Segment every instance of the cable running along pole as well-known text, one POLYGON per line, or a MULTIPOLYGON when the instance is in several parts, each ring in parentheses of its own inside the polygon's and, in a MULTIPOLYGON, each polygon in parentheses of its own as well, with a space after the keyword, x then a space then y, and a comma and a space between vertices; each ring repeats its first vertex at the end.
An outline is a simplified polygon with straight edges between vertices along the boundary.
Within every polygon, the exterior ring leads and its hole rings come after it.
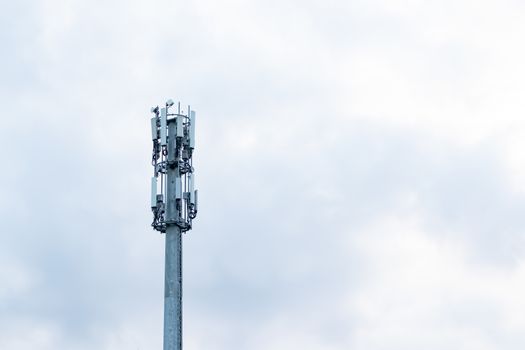
POLYGON ((176 112, 172 111, 174 102, 169 99, 162 108, 154 107, 150 109, 154 115, 151 119, 151 126, 153 146, 152 161, 154 172, 151 182, 151 207, 153 214, 152 228, 166 235, 165 256, 164 329, 163 350, 182 350, 182 233, 192 229, 192 221, 197 215, 197 191, 194 187, 194 170, 192 164, 192 156, 195 145, 195 112, 188 106, 187 112, 181 111, 179 102, 176 112))

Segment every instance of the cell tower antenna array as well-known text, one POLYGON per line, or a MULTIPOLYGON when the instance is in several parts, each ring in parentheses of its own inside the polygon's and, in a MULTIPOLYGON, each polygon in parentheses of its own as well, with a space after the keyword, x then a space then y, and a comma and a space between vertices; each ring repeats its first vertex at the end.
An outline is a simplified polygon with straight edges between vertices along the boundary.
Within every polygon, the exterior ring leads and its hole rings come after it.
POLYGON ((153 146, 152 161, 154 172, 151 182, 151 207, 153 214, 152 228, 166 235, 165 258, 164 332, 163 350, 182 350, 182 233, 192 229, 192 220, 196 217, 198 206, 197 191, 194 187, 195 178, 192 163, 192 157, 195 146, 195 121, 196 113, 188 106, 186 114, 181 110, 179 102, 176 113, 171 111, 175 103, 171 99, 166 102, 164 108, 154 107, 150 111, 155 115, 151 119, 151 126, 153 146))

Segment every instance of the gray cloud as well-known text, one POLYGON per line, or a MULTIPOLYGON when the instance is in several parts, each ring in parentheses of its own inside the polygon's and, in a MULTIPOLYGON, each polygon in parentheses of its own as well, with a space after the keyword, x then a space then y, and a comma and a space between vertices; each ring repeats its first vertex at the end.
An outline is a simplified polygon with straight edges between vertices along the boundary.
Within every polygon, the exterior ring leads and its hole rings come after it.
MULTIPOLYGON (((5 169, 0 174, 0 279, 0 347, 7 349, 160 348, 162 332, 163 237, 149 229, 148 187, 149 167, 148 107, 170 96, 192 104, 198 111, 198 147, 195 160, 202 207, 194 231, 185 236, 185 342, 189 348, 314 349, 502 349, 519 349, 523 341, 523 230, 522 151, 518 148, 523 125, 513 117, 523 109, 517 104, 520 88, 491 72, 509 73, 498 63, 507 62, 521 76, 520 68, 482 45, 476 33, 460 31, 459 15, 470 8, 459 5, 448 23, 441 22, 452 3, 430 8, 417 0, 409 6, 383 2, 321 3, 203 2, 180 4, 159 1, 152 4, 110 2, 103 5, 58 2, 12 4, 2 15, 2 45, 9 54, 2 57, 1 100, 6 112, 0 120, 0 153, 5 169), (493 82, 512 95, 503 97, 488 85, 493 82), (498 102, 505 103, 501 114, 493 114, 498 102)), ((494 7, 485 3, 471 21, 481 24, 494 7)), ((493 13, 497 21, 510 10, 523 11, 508 1, 493 13)))

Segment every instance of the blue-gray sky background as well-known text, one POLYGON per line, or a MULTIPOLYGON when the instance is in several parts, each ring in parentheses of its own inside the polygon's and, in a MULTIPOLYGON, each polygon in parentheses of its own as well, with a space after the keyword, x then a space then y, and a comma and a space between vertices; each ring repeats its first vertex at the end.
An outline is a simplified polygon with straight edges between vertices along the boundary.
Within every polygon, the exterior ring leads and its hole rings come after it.
POLYGON ((191 104, 198 112, 196 164, 201 209, 192 232, 184 237, 184 269, 185 345, 186 349, 317 350, 521 350, 525 345, 525 60, 525 4, 512 0, 456 1, 388 0, 174 1, 5 1, 0 12, 0 159, 0 350, 160 349, 162 345, 163 237, 150 229, 149 193, 150 151, 149 108, 170 98, 191 104))

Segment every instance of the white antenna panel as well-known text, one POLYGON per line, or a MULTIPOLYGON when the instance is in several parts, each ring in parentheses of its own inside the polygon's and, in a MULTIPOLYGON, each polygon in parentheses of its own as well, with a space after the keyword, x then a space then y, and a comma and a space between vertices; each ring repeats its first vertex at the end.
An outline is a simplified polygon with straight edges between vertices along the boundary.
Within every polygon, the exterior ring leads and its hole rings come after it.
POLYGON ((195 111, 191 111, 190 114, 190 128, 189 145, 191 149, 194 149, 195 147, 195 125, 196 113, 195 111))
POLYGON ((176 136, 181 138, 184 136, 183 123, 183 116, 180 116, 180 115, 176 117, 176 136))
POLYGON ((151 180, 151 208, 156 208, 157 204, 157 177, 153 176, 151 180))
POLYGON ((152 119, 151 117, 151 124, 152 140, 156 140, 158 138, 157 131, 157 117, 153 117, 152 119))
POLYGON ((161 108, 160 121, 160 141, 161 145, 166 145, 167 143, 167 112, 166 108, 161 108))

